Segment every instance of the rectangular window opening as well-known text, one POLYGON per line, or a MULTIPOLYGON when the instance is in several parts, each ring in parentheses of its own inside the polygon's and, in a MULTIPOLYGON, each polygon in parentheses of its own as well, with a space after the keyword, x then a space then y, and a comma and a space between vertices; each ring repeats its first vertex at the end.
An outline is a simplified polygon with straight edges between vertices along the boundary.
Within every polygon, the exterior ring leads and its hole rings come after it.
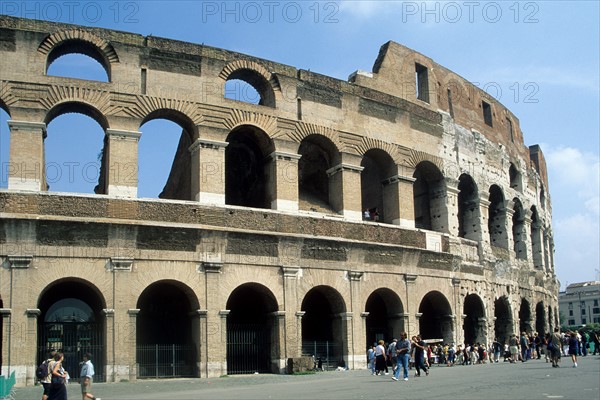
POLYGON ((429 103, 429 96, 428 73, 428 68, 415 62, 416 89, 417 100, 418 99, 429 103))
POLYGON ((506 119, 507 123, 507 127, 509 135, 509 137, 512 143, 514 143, 514 133, 512 121, 508 118, 506 119))
POLYGON ((491 105, 488 103, 482 100, 482 105, 484 120, 485 124, 486 124, 491 127, 493 126, 492 121, 492 114, 491 105))
POLYGON ((141 94, 144 95, 146 94, 146 85, 147 73, 147 69, 143 68, 141 70, 141 94))
POLYGON ((454 118, 454 114, 452 100, 452 93, 450 89, 447 89, 448 105, 449 112, 451 117, 454 118))

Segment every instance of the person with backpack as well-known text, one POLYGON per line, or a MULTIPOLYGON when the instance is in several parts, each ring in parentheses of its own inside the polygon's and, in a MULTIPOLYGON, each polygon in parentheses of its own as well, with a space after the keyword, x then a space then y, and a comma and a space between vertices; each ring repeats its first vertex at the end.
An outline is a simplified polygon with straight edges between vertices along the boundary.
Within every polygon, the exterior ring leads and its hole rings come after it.
POLYGON ((48 396, 48 400, 67 400, 66 380, 68 376, 67 372, 63 369, 62 363, 64 359, 64 354, 60 352, 56 352, 53 359, 49 364, 51 372, 51 382, 49 391, 48 396))
POLYGON ((43 391, 42 400, 47 400, 49 394, 51 379, 51 373, 49 365, 51 361, 53 361, 54 356, 56 352, 52 350, 49 354, 49 358, 43 361, 38 367, 36 371, 36 376, 43 387, 43 391))

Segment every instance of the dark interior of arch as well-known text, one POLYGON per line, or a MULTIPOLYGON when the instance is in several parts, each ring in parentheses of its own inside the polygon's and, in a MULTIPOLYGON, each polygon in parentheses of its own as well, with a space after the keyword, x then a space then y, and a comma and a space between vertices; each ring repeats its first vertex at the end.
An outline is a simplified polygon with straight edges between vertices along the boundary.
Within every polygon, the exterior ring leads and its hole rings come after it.
POLYGON ((370 313, 366 319, 366 347, 371 346, 381 338, 387 341, 391 340, 394 336, 399 337, 400 330, 404 329, 403 324, 398 315, 403 312, 403 308, 399 298, 395 293, 388 289, 379 289, 372 293, 366 301, 365 311, 370 313))
POLYGON ((260 208, 271 208, 267 203, 267 174, 265 170, 266 165, 265 158, 268 153, 264 152, 257 140, 257 131, 251 128, 244 126, 231 132, 227 140, 229 144, 225 150, 226 173, 225 192, 225 198, 226 204, 260 208))
POLYGON ((510 163, 509 172, 510 185, 512 189, 513 188, 517 189, 519 186, 519 179, 520 175, 518 171, 513 163, 510 163))
POLYGON ((507 298, 503 296, 495 300, 494 304, 495 328, 495 334, 498 341, 503 344, 508 342, 509 337, 513 332, 513 326, 510 308, 507 298))
POLYGON ((64 280, 51 285, 48 289, 44 291, 40 298, 38 306, 41 312, 39 321, 46 321, 46 314, 53 305, 59 301, 70 298, 77 299, 88 305, 93 312, 94 321, 102 321, 102 316, 101 311, 105 308, 104 301, 99 293, 83 282, 71 280, 64 280))
POLYGON ((227 318, 228 323, 243 323, 266 324, 270 313, 277 311, 277 302, 269 292, 265 288, 258 285, 246 284, 237 288, 231 293, 226 306, 230 313, 227 318))
POLYGON ((390 156, 381 150, 375 149, 371 149, 365 153, 360 166, 364 168, 361 174, 361 198, 362 210, 370 210, 377 208, 380 223, 385 220, 384 209, 384 204, 383 181, 391 176, 394 163, 390 156))
POLYGON ((532 328, 530 323, 531 319, 531 313, 530 309, 529 302, 523 299, 520 306, 519 315, 519 328, 520 332, 527 332, 527 333, 531 332, 532 328))
POLYGON ((485 330, 484 322, 479 319, 486 317, 481 299, 476 294, 470 294, 465 298, 463 312, 466 316, 464 320, 464 337, 465 343, 473 344, 485 342, 484 330, 485 330))
POLYGON ((489 197, 488 199, 490 203, 488 211, 488 230, 490 237, 492 246, 504 247, 505 244, 503 239, 506 235, 504 231, 504 220, 505 216, 504 207, 504 197, 501 189, 496 185, 491 185, 489 192, 489 197))
POLYGON ((143 291, 137 303, 137 308, 140 310, 136 320, 137 345, 166 345, 173 344, 177 345, 192 344, 191 334, 192 328, 190 313, 192 311, 189 299, 184 291, 175 284, 167 282, 159 282, 151 285, 143 291))
POLYGON ((71 54, 80 54, 89 57, 100 64, 106 75, 106 79, 93 79, 109 82, 111 77, 111 72, 110 63, 103 53, 94 45, 92 43, 82 40, 75 39, 73 40, 68 40, 61 43, 54 47, 47 57, 46 72, 51 65, 61 57, 71 54))
POLYGON ((319 211, 329 212, 333 212, 329 202, 329 178, 326 171, 332 167, 332 161, 331 150, 326 141, 321 139, 315 134, 304 139, 299 146, 298 152, 301 156, 298 165, 298 179, 300 208, 306 210, 315 209, 319 211))
POLYGON ((340 303, 339 295, 333 289, 324 287, 317 287, 310 290, 306 295, 302 303, 301 310, 306 312, 302 320, 302 341, 325 341, 340 340, 334 334, 335 329, 334 323, 340 319, 334 315, 344 312, 345 310, 340 303))
POLYGON ((447 299, 440 292, 430 292, 422 300, 419 307, 419 313, 422 314, 419 320, 420 333, 423 339, 442 339, 448 342, 453 338, 452 325, 450 318, 452 311, 447 299))
POLYGON ((271 107, 275 107, 275 97, 273 89, 269 81, 255 71, 248 69, 238 69, 230 74, 227 79, 227 81, 236 80, 240 80, 245 82, 252 86, 258 93, 261 97, 257 104, 271 107))
POLYGON ((458 188, 459 192, 458 197, 458 211, 459 233, 459 237, 465 237, 474 230, 474 226, 477 226, 478 221, 474 220, 475 214, 478 208, 478 194, 476 185, 473 179, 468 175, 464 174, 459 177, 459 183, 458 188))
POLYGON ((535 330, 538 334, 543 336, 546 330, 545 328, 546 326, 546 311, 543 302, 538 302, 536 306, 536 311, 535 330))
POLYGON ((525 214, 522 206, 519 200, 515 198, 514 205, 514 212, 512 218, 512 225, 513 243, 515 254, 518 259, 525 259, 527 254, 526 249, 526 242, 522 236, 525 214))
POLYGON ((414 200, 415 227, 430 230, 432 229, 431 212, 431 203, 434 190, 439 189, 442 183, 443 177, 438 168, 431 162, 425 161, 418 164, 413 175, 416 180, 413 184, 414 200))

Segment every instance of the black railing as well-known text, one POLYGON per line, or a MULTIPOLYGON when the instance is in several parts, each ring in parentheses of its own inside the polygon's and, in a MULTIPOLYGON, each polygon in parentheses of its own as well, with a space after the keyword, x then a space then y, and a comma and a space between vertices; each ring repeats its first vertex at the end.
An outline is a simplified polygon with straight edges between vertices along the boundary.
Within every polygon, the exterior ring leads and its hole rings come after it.
POLYGON ((197 377, 196 354, 196 348, 192 345, 183 345, 169 344, 163 345, 155 344, 153 345, 138 345, 136 351, 136 358, 138 366, 138 378, 168 378, 197 377))

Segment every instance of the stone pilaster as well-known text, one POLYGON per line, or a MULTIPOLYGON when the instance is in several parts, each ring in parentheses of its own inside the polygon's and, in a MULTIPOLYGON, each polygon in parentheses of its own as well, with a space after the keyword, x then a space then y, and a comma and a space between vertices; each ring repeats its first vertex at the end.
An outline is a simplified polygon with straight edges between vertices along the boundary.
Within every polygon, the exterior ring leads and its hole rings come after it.
POLYGON ((191 191, 192 199, 202 204, 213 205, 225 205, 225 149, 229 143, 225 142, 199 138, 188 149, 191 155, 191 191))
POLYGON ((326 171, 329 178, 329 184, 330 202, 333 208, 339 213, 343 215, 346 219, 354 221, 362 221, 362 216, 361 205, 362 200, 361 195, 361 173, 364 168, 353 163, 342 162, 326 171))
POLYGON ((269 186, 268 199, 271 209, 294 212, 298 211, 298 162, 301 156, 299 154, 276 151, 268 156, 267 174, 270 178, 271 182, 269 186))
POLYGON ((417 279, 417 275, 405 274, 404 277, 406 292, 406 297, 403 301, 405 305, 405 313, 407 317, 405 321, 405 328, 409 338, 419 333, 419 329, 418 318, 413 319, 412 314, 411 315, 413 306, 410 302, 412 298, 415 282, 417 279))
MULTIPOLYGON (((31 360, 37 360, 37 333, 38 331, 37 327, 38 319, 42 312, 38 309, 26 309, 27 325, 24 334, 24 341, 26 342, 23 350, 27 353, 22 355, 31 360)), ((38 363, 34 361, 33 365, 29 364, 27 365, 26 376, 26 386, 34 385, 37 381, 37 377, 35 375, 35 371, 38 363)))
POLYGON ((439 215, 439 218, 435 218, 432 214, 432 229, 435 231, 455 235, 458 231, 458 187, 459 181, 452 178, 445 178, 445 186, 442 190, 433 194, 431 201, 431 211, 436 210, 434 213, 439 215))
POLYGON ((141 309, 129 309, 127 312, 129 318, 128 325, 124 330, 125 336, 124 336, 126 352, 128 354, 124 354, 124 358, 128 360, 129 374, 129 381, 133 382, 137 380, 138 369, 138 365, 136 361, 137 339, 137 317, 141 309))
POLYGON ((413 184, 416 179, 408 176, 396 175, 386 180, 383 184, 384 210, 385 222, 391 223, 406 228, 415 228, 414 213, 414 201, 413 184))
POLYGON ((286 372, 287 359, 286 326, 286 311, 277 311, 270 314, 272 327, 271 338, 271 357, 272 363, 271 367, 272 371, 281 374, 286 372))
POLYGON ((8 189, 13 190, 36 191, 47 191, 47 186, 45 172, 45 159, 44 140, 46 137, 46 124, 37 122, 19 121, 10 120, 8 123, 10 131, 10 147, 9 164, 7 168, 8 176, 8 189))
POLYGON ((118 374, 118 370, 116 348, 115 319, 115 309, 102 309, 102 313, 105 318, 104 324, 105 330, 105 343, 106 365, 106 369, 105 374, 107 382, 115 382, 118 374))
MULTIPOLYGON (((362 343, 366 343, 366 330, 363 330, 363 319, 353 318, 349 320, 348 327, 351 330, 350 335, 352 339, 352 347, 350 347, 349 360, 348 368, 354 369, 360 366, 366 365, 367 360, 365 351, 362 347, 362 343)), ((363 271, 348 271, 352 302, 351 305, 351 310, 360 310, 361 306, 360 302, 361 296, 361 284, 364 273, 363 271)))
POLYGON ((141 133, 137 131, 131 131, 112 129, 106 129, 107 143, 107 150, 106 163, 103 167, 107 169, 106 178, 106 194, 113 196, 129 197, 133 198, 137 197, 138 181, 138 145, 141 133))
POLYGON ((297 267, 291 267, 281 266, 282 273, 283 285, 285 303, 284 304, 285 316, 286 338, 286 345, 285 358, 293 358, 301 356, 301 348, 298 347, 298 343, 301 343, 301 337, 302 333, 301 328, 301 323, 298 322, 298 317, 293 313, 299 308, 297 299, 299 268, 297 267))

